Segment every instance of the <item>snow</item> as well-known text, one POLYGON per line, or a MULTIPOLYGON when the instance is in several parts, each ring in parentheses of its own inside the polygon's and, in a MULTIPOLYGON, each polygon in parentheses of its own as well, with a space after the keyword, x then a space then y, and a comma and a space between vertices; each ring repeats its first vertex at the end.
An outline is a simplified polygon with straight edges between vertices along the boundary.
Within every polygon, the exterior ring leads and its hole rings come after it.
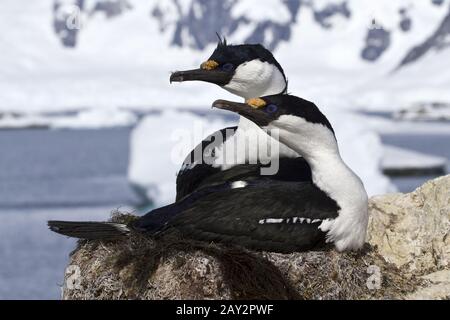
POLYGON ((81 128, 98 129, 107 127, 130 126, 136 123, 137 118, 131 111, 108 109, 91 109, 89 110, 79 112, 75 117, 60 117, 52 120, 50 126, 52 128, 81 128))
POLYGON ((98 129, 111 127, 130 126, 136 123, 137 118, 132 112, 124 110, 108 109, 90 109, 86 110, 82 110, 73 115, 62 115, 52 116, 41 114, 28 113, 20 115, 8 113, 3 114, 0 118, 0 129, 14 129, 36 127, 40 127, 56 129, 98 129))
POLYGON ((269 19, 274 22, 282 24, 287 22, 291 20, 291 15, 286 6, 279 0, 268 0, 264 1, 264 6, 260 1, 250 0, 241 0, 233 7, 231 13, 232 17, 237 19, 241 17, 244 17, 253 23, 261 22, 269 19))
POLYGON ((383 169, 419 169, 436 168, 445 167, 447 160, 445 158, 427 155, 422 153, 397 147, 391 146, 383 146, 383 154, 382 165, 383 169))
POLYGON ((422 104, 416 104, 412 107, 405 109, 401 109, 393 114, 394 119, 406 120, 425 121, 431 121, 436 120, 441 121, 450 120, 450 104, 444 103, 424 103, 422 104))
MULTIPOLYGON (((144 190, 146 198, 154 200, 157 206, 173 202, 176 194, 176 174, 187 154, 205 137, 217 130, 237 123, 218 118, 214 120, 188 113, 177 113, 170 110, 158 116, 147 116, 134 130, 131 134, 129 179, 138 189, 144 190)), ((383 151, 379 137, 369 127, 364 117, 348 112, 338 112, 332 109, 326 109, 326 114, 334 127, 343 159, 361 178, 369 195, 381 194, 395 189, 386 177, 382 175, 380 165, 383 151)))
POLYGON ((377 110, 381 109, 388 110, 396 110, 409 107, 418 103, 446 102, 450 101, 450 74, 442 63, 450 60, 450 50, 441 50, 441 51, 429 53, 416 63, 408 65, 396 72, 391 74, 382 81, 374 82, 372 91, 361 92, 361 96, 355 100, 357 104, 362 105, 366 101, 370 101, 366 104, 366 109, 371 110, 377 110))
POLYGON ((366 117, 367 125, 375 132, 382 134, 420 134, 424 135, 429 134, 450 134, 450 126, 448 122, 430 122, 408 121, 402 121, 397 119, 393 119, 382 117, 370 116, 372 117, 366 117))
POLYGON ((393 72, 410 48, 421 43, 434 32, 442 18, 449 12, 446 6, 436 7, 425 1, 396 1, 386 0, 369 2, 356 0, 347 2, 349 9, 354 13, 351 18, 326 30, 314 22, 313 14, 307 10, 300 10, 298 25, 293 31, 292 40, 279 46, 275 56, 284 68, 289 79, 290 91, 310 100, 328 104, 343 108, 377 110, 393 110, 401 108, 418 101, 450 101, 450 83, 449 72, 443 72, 443 61, 449 61, 450 49, 434 53, 412 65, 393 72), (361 59, 360 54, 372 18, 382 25, 386 25, 391 33, 391 45, 374 64, 361 59), (411 31, 406 33, 399 30, 395 25, 399 20, 398 9, 406 4, 414 21, 411 31))
MULTIPOLYGON (((170 86, 168 82, 170 71, 197 66, 210 55, 215 45, 210 45, 202 52, 189 48, 169 47, 173 34, 170 13, 174 16, 177 11, 172 2, 161 7, 169 14, 162 34, 157 21, 149 14, 157 2, 129 0, 133 8, 110 20, 98 13, 84 18, 76 49, 68 49, 61 45, 52 28, 52 0, 29 1, 23 0, 5 0, 0 3, 0 28, 5 31, 0 42, 2 72, 0 76, 0 110, 9 111, 60 111, 84 107, 109 108, 123 107, 144 108, 198 108, 219 97, 228 98, 227 94, 219 89, 192 83, 170 86)), ((333 27, 325 30, 314 19, 312 9, 302 6, 292 31, 291 41, 280 44, 275 53, 289 78, 291 92, 314 101, 330 103, 337 107, 373 109, 396 109, 408 106, 417 101, 450 101, 450 77, 442 63, 449 60, 450 50, 432 52, 418 62, 392 73, 394 69, 412 46, 419 44, 432 34, 448 10, 448 5, 436 6, 429 1, 395 0, 348 0, 348 7, 352 14, 350 18, 332 19, 333 27), (359 57, 372 17, 391 32, 391 45, 376 63, 369 63, 359 57), (400 8, 406 8, 413 21, 411 32, 403 32, 398 28, 400 8)), ((244 0, 233 7, 232 14, 248 16, 250 23, 241 26, 230 38, 235 44, 243 40, 262 18, 282 23, 291 18, 284 1, 259 2, 244 0)), ((180 1, 181 14, 186 13, 192 1, 180 1)), ((334 1, 313 1, 314 7, 319 9, 334 1)))

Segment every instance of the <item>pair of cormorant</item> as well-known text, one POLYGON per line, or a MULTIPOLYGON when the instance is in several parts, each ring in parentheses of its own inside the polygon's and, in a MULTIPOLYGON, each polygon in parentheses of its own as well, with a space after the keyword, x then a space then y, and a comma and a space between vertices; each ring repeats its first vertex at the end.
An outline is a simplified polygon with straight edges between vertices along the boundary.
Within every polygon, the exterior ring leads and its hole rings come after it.
POLYGON ((69 236, 86 239, 112 238, 135 231, 157 236, 175 230, 184 237, 197 240, 243 246, 250 249, 283 252, 304 251, 333 244, 338 251, 360 249, 365 241, 368 218, 367 195, 361 180, 342 160, 332 126, 327 119, 313 103, 287 93, 287 79, 281 66, 269 51, 259 44, 229 45, 222 39, 210 58, 197 69, 171 73, 170 82, 201 81, 215 84, 245 99, 244 103, 221 100, 214 101, 213 107, 240 114, 239 126, 220 130, 212 136, 222 135, 223 143, 211 150, 211 136, 200 143, 186 159, 177 177, 177 195, 175 203, 153 210, 128 225, 108 222, 79 222, 49 221, 49 226, 52 231, 69 236), (235 152, 236 143, 243 141, 248 142, 251 137, 261 137, 241 154, 225 159, 217 151, 235 152), (279 147, 268 156, 261 155, 258 148, 267 147, 267 135, 277 132, 279 147), (262 164, 276 158, 279 163, 279 169, 274 175, 261 175, 262 164), (203 161, 204 153, 212 154, 213 161, 203 161), (250 158, 260 160, 255 164, 248 164, 250 158), (231 131, 231 136, 224 134, 231 131))

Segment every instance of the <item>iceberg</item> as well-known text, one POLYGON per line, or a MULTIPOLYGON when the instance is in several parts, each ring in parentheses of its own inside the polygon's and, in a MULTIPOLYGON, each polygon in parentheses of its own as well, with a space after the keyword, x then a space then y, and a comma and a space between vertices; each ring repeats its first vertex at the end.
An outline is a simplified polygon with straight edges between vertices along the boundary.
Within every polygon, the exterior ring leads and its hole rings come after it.
POLYGON ((150 202, 158 206, 174 202, 176 193, 176 175, 188 153, 208 135, 222 128, 233 125, 231 121, 216 117, 201 116, 190 112, 169 110, 158 114, 145 116, 134 129, 131 134, 129 167, 128 176, 130 184, 141 198, 143 203, 150 202))

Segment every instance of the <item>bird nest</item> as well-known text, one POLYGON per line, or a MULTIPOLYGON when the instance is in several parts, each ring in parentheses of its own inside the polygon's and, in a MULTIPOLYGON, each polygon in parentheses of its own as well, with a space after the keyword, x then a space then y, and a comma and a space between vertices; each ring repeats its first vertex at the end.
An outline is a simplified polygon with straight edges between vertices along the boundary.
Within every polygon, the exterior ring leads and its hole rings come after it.
MULTIPOLYGON (((339 253, 331 249, 298 253, 285 254, 265 252, 253 252, 241 248, 184 239, 175 233, 168 234, 156 240, 139 233, 132 233, 129 237, 115 241, 80 241, 76 249, 72 252, 69 266, 66 270, 65 280, 62 290, 64 299, 401 299, 416 289, 423 281, 386 262, 384 258, 377 253, 376 248, 366 245, 361 251, 339 253)), ((118 223, 129 223, 138 217, 129 214, 114 213, 111 220, 118 223)))

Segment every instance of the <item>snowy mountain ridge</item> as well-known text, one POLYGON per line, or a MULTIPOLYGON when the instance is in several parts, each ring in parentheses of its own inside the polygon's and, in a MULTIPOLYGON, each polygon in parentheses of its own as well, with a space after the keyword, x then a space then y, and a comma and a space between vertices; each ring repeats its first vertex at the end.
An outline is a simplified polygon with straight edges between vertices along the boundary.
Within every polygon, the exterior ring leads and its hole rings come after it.
POLYGON ((0 40, 2 72, 0 76, 0 111, 50 111, 83 108, 115 108, 122 107, 145 108, 202 108, 218 97, 227 98, 232 96, 215 87, 205 91, 203 85, 194 83, 168 86, 169 71, 197 66, 211 54, 217 41, 215 31, 227 36, 230 43, 261 42, 273 50, 289 78, 290 92, 332 108, 399 109, 418 102, 450 102, 450 74, 445 67, 450 52, 447 48, 450 16, 450 0, 308 0, 228 0, 220 1, 198 0, 43 0, 30 2, 23 0, 5 0, 0 3, 0 28, 6 31, 0 40))
MULTIPOLYGON (((408 1, 402 0, 390 1, 388 7, 382 0, 367 7, 357 6, 354 0, 272 0, 259 3, 254 0, 231 0, 219 1, 197 0, 170 0, 153 3, 148 0, 150 11, 149 19, 156 18, 160 32, 170 34, 170 45, 201 50, 217 42, 215 31, 230 38, 237 43, 262 43, 271 50, 275 49, 283 42, 289 42, 292 36, 292 31, 298 24, 299 11, 309 11, 312 15, 315 23, 325 30, 339 28, 339 23, 345 24, 354 19, 364 22, 359 27, 365 34, 364 38, 353 39, 361 42, 360 58, 367 61, 377 61, 392 44, 397 34, 418 33, 417 20, 429 15, 438 16, 446 10, 445 0, 437 0, 423 1, 419 6, 417 1, 408 1), (204 32, 210 30, 215 32, 204 32)), ((73 6, 79 7, 85 19, 91 18, 98 13, 102 13, 109 19, 122 15, 126 15, 129 10, 133 10, 135 0, 54 0, 54 29, 64 46, 75 48, 78 30, 73 28, 67 23, 67 17, 73 14, 73 6)), ((422 43, 410 43, 405 46, 405 54, 399 65, 399 67, 414 61, 431 49, 441 49, 445 44, 445 36, 450 33, 450 10, 440 23, 439 18, 429 24, 435 28, 422 43)))

